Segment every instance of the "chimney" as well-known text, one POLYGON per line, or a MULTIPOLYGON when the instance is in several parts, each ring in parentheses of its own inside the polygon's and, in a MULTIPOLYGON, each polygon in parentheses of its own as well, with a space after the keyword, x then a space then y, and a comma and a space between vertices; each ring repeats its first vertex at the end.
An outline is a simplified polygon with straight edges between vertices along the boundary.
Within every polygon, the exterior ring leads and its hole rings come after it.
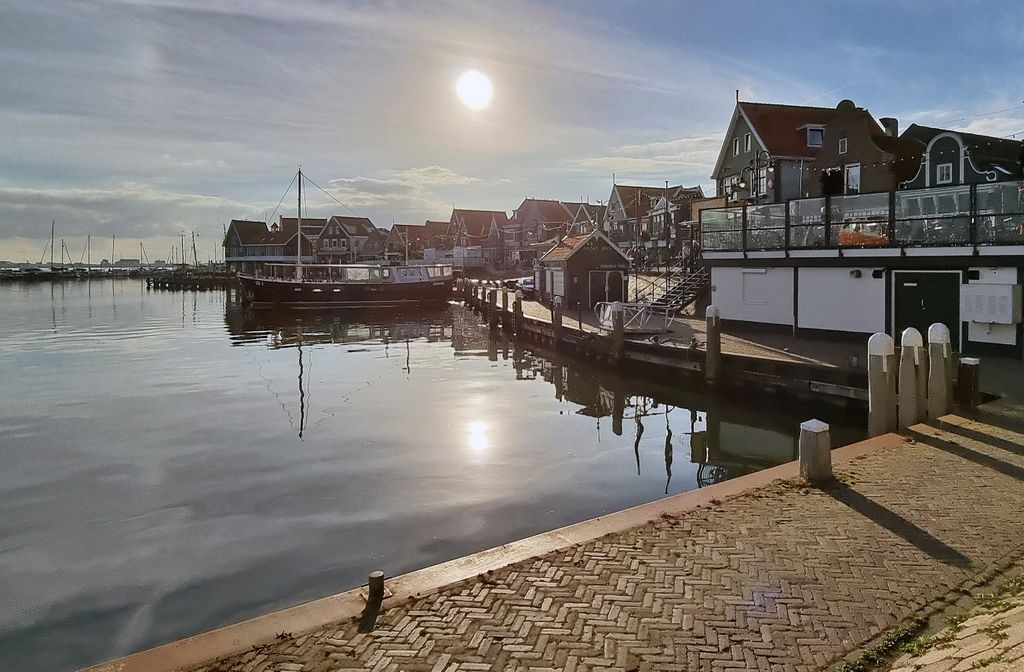
POLYGON ((887 117, 879 120, 887 135, 894 138, 898 137, 899 133, 898 119, 887 117))

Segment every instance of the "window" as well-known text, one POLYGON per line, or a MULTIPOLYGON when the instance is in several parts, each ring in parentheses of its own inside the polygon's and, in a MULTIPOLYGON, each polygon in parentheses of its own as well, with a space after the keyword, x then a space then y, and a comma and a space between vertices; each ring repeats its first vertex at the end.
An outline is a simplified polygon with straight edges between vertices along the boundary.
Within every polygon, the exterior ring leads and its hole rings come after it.
POLYGON ((767 195, 768 187, 767 177, 768 173, 767 167, 760 167, 757 172, 757 195, 762 196, 767 195))
POLYGON ((740 152, 740 140, 738 137, 733 139, 733 155, 738 156, 740 152))
POLYGON ((852 164, 845 167, 845 194, 859 194, 861 185, 861 168, 860 164, 852 164))
POLYGON ((839 139, 839 151, 838 149, 839 154, 846 154, 848 149, 848 141, 845 137, 839 139))
POLYGON ((751 134, 746 132, 744 139, 744 151, 747 152, 751 151, 751 134))
POLYGON ((812 127, 807 129, 807 145, 813 147, 821 147, 823 140, 823 128, 814 128, 812 127))
POLYGON ((936 182, 940 185, 947 184, 951 184, 953 180, 952 175, 952 163, 944 163, 937 166, 936 182))

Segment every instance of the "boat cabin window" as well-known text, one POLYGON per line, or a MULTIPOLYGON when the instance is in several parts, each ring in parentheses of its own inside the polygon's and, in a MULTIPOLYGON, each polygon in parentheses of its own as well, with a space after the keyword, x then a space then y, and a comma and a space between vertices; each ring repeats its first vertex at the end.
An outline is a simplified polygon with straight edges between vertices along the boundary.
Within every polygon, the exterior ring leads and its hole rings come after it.
POLYGON ((359 281, 362 280, 370 280, 370 269, 366 268, 360 268, 346 268, 346 279, 359 281))
POLYGON ((401 276, 407 278, 423 277, 420 268, 401 268, 401 276))

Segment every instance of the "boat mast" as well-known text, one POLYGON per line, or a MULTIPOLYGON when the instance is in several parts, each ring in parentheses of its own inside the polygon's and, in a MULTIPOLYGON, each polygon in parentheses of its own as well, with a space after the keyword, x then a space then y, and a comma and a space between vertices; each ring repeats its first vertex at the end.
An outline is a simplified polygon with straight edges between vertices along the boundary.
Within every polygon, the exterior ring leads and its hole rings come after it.
POLYGON ((302 239, 301 235, 302 231, 302 179, 301 166, 299 166, 297 183, 298 187, 297 192, 297 247, 296 270, 295 278, 301 282, 302 278, 301 243, 302 239))
POLYGON ((87 264, 91 269, 91 233, 87 237, 87 264))
POLYGON ((112 234, 112 251, 111 255, 110 266, 113 267, 115 259, 116 234, 112 234))
POLYGON ((50 252, 50 266, 52 270, 54 259, 53 255, 54 251, 53 249, 54 247, 55 219, 51 219, 51 229, 50 252))
POLYGON ((196 236, 195 232, 192 230, 192 242, 193 256, 194 266, 198 269, 198 260, 195 240, 196 236))

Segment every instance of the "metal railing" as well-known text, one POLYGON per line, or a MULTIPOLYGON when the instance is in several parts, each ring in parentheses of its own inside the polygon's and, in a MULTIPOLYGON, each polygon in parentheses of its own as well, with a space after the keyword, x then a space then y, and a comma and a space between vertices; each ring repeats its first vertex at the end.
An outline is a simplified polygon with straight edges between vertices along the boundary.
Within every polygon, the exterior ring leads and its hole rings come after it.
POLYGON ((797 199, 782 203, 761 205, 753 204, 703 210, 700 214, 702 251, 707 252, 745 252, 833 248, 886 248, 948 246, 1024 245, 1024 180, 968 185, 955 185, 896 191, 797 199))
MULTIPOLYGON (((654 315, 654 312, 648 303, 620 303, 623 310, 623 322, 625 331, 635 330, 643 330, 654 315)), ((609 331, 613 329, 612 315, 614 302, 600 302, 595 305, 595 312, 600 328, 609 331)))

